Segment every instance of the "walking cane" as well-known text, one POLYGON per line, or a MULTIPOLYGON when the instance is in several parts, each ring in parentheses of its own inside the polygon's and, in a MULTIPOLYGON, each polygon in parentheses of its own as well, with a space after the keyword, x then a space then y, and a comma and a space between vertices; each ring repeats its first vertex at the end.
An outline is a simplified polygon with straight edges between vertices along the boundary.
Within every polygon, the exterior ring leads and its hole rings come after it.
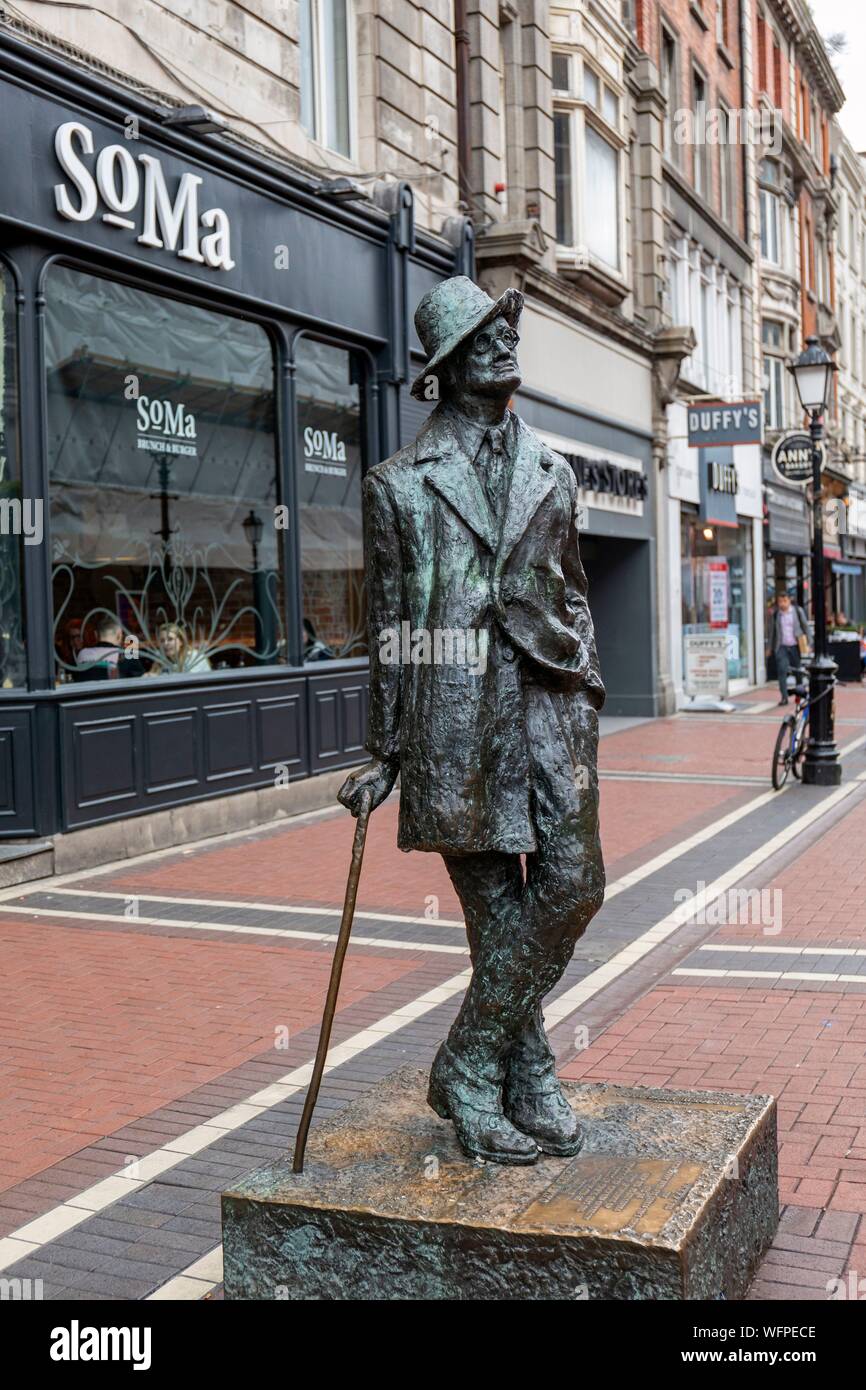
POLYGON ((350 937, 363 858, 372 794, 368 789, 361 793, 360 811, 357 818, 343 910, 332 967, 313 1072, 303 1109, 294 1149, 293 1172, 302 1173, 308 1133, 317 1099, 326 1061, 344 961, 350 937))

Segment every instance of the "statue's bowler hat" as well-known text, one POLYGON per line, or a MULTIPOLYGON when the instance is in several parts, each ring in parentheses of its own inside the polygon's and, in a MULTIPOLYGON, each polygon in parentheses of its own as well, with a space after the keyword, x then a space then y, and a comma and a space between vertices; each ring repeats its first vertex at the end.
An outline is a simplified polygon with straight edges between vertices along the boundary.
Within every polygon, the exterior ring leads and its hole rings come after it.
POLYGON ((523 307, 524 297, 520 291, 509 288, 495 301, 468 277, 454 276, 439 283, 422 298, 415 313, 415 328, 429 360, 412 385, 411 394, 418 399, 424 399, 425 379, 470 336, 487 323, 502 314, 513 327, 518 320, 523 307))

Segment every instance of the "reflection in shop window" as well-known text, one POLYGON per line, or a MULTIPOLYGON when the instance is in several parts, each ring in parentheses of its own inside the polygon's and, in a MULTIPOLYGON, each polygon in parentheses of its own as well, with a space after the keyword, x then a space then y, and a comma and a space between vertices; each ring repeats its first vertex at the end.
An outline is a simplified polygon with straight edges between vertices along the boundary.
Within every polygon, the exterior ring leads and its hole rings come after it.
POLYGON ((361 500, 363 421, 359 363, 350 351, 303 337, 296 345, 296 381, 298 429, 297 465, 300 518, 304 644, 304 661, 364 656, 367 652, 361 500))
POLYGON ((0 264, 0 688, 22 687, 26 681, 25 653, 23 627, 22 571, 22 537, 26 523, 33 535, 37 534, 32 524, 38 514, 34 509, 35 499, 22 499, 18 447, 17 418, 18 410, 15 317, 15 304, 11 278, 0 264))
POLYGON ((284 604, 278 533, 273 361, 269 338, 260 326, 66 268, 53 267, 47 283, 46 343, 56 668, 58 681, 186 674, 285 661, 284 604))

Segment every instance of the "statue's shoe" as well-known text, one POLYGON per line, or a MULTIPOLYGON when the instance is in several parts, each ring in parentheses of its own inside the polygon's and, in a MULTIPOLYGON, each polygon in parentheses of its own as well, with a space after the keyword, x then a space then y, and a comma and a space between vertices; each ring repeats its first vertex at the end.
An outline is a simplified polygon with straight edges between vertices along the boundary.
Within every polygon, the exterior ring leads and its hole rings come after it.
POLYGON ((555 1156, 568 1157, 575 1155, 581 1148, 584 1136, 574 1112, 557 1083, 555 1087, 539 1092, 506 1090, 504 1112, 515 1127, 535 1141, 544 1153, 555 1156))
POLYGON ((469 1079, 463 1069, 450 1064, 452 1055, 443 1046, 434 1061, 428 1092, 428 1103, 441 1118, 452 1121, 460 1144, 469 1157, 510 1165, 532 1165, 539 1159, 539 1146, 533 1139, 515 1127, 503 1114, 498 1087, 469 1079))

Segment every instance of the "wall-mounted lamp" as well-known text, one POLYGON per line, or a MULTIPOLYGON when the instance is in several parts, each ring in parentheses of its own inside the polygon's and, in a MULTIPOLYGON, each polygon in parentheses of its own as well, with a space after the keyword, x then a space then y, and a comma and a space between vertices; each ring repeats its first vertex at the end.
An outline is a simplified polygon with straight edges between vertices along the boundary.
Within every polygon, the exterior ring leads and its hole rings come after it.
POLYGON ((199 105, 191 105, 174 109, 163 117, 163 124, 168 126, 197 134, 208 134, 223 131, 226 127, 226 123, 222 117, 199 105))

